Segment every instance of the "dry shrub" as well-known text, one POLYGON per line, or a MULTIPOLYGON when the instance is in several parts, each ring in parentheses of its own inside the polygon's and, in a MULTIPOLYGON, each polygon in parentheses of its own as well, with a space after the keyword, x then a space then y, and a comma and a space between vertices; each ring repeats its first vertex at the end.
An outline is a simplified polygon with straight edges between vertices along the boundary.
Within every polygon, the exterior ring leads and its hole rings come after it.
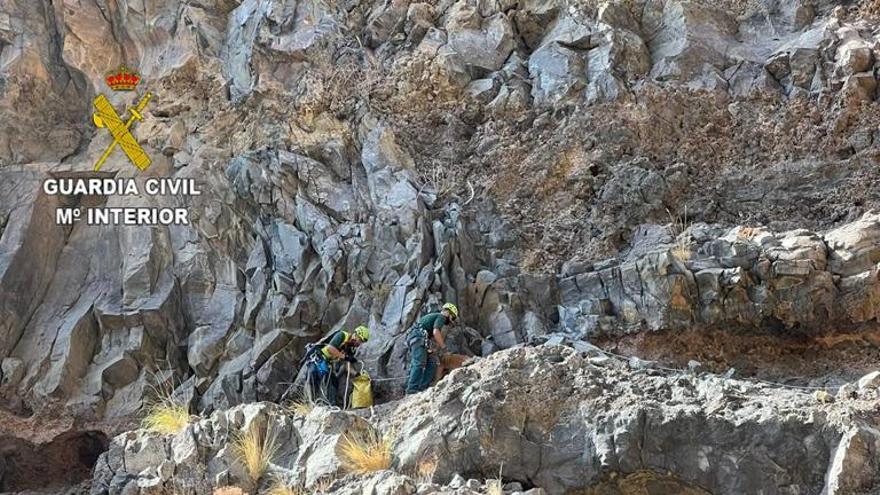
POLYGON ((372 298, 378 300, 384 300, 391 292, 394 286, 393 284, 383 283, 379 283, 371 286, 369 291, 372 298))
POLYGON ((315 402, 304 397, 290 402, 287 406, 287 411, 294 415, 302 417, 306 417, 313 411, 316 406, 315 402))
POLYGON ((502 479, 503 465, 499 467, 499 473, 498 477, 494 479, 490 479, 486 481, 486 495, 503 495, 503 483, 502 479))
POLYGON ((296 111, 295 117, 299 125, 306 128, 311 127, 319 114, 326 113, 341 117, 353 114, 359 101, 371 108, 373 98, 384 78, 381 68, 373 56, 365 53, 365 61, 349 58, 338 60, 332 65, 322 66, 306 74, 299 80, 295 105, 296 111))
POLYGON ((280 479, 276 479, 270 487, 266 494, 267 495, 306 495, 308 492, 304 489, 300 487, 296 487, 290 486, 285 483, 280 479))
POLYGON ((374 58, 368 56, 364 63, 351 61, 325 68, 322 72, 322 78, 325 88, 325 97, 324 103, 329 112, 338 113, 344 111, 344 105, 360 101, 369 106, 373 96, 383 78, 383 74, 374 58))
POLYGON ((433 192, 439 197, 443 197, 458 188, 459 179, 458 181, 459 172, 450 161, 446 163, 435 163, 426 170, 422 172, 421 177, 425 189, 433 192))
POLYGON ((371 428, 368 432, 350 433, 343 435, 340 446, 340 454, 347 470, 356 474, 366 474, 390 468, 392 461, 392 449, 393 435, 390 433, 383 435, 371 428))
POLYGON ((621 315, 624 321, 629 324, 634 324, 639 323, 641 319, 640 314, 637 309, 631 306, 627 306, 621 311, 621 315))
POLYGON ((330 477, 324 477, 314 484, 312 491, 314 493, 325 493, 329 492, 330 488, 333 484, 335 480, 330 477))
POLYGON ((671 250, 672 256, 679 261, 684 262, 690 260, 692 255, 689 245, 677 243, 671 250))
POLYGON ((861 5, 858 12, 860 17, 880 17, 880 0, 865 0, 861 5))
POLYGON ((433 456, 419 460, 416 466, 413 478, 419 483, 423 484, 432 483, 434 475, 438 466, 438 459, 434 456, 433 456))
POLYGON ((278 450, 277 438, 269 425, 263 430, 253 423, 246 431, 238 434, 235 438, 233 444, 233 453, 236 460, 245 470, 251 481, 256 484, 267 470, 278 450))
POLYGON ((216 488, 211 495, 247 495, 247 492, 240 488, 235 486, 225 486, 216 488))
POLYGON ((742 227, 737 233, 737 238, 743 240, 749 240, 753 238, 757 233, 757 229, 753 227, 742 227))
POLYGON ((503 495, 503 485, 501 479, 493 479, 487 480, 486 487, 486 495, 503 495))
POLYGON ((147 401, 144 408, 144 416, 142 420, 142 428, 165 435, 173 435, 182 430, 191 421, 188 407, 173 397, 173 388, 169 385, 160 385, 153 388, 153 398, 147 401))
POLYGON ((188 409, 184 406, 171 401, 159 401, 148 405, 142 423, 143 427, 149 430, 165 435, 171 435, 175 434, 181 430, 188 424, 190 416, 188 409))
POLYGON ((678 260, 682 262, 690 260, 692 256, 691 244, 688 236, 684 235, 689 226, 687 218, 687 209, 685 208, 684 214, 677 217, 667 210, 672 226, 672 234, 675 238, 674 244, 671 250, 671 254, 678 260))

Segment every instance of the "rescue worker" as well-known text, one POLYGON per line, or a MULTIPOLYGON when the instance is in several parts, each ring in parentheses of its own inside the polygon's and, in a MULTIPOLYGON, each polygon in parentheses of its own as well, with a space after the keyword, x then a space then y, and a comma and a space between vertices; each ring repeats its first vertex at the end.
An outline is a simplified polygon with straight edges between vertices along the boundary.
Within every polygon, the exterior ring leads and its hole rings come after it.
POLYGON ((354 353, 361 344, 369 340, 369 329, 363 325, 356 328, 353 333, 342 331, 336 332, 325 345, 318 345, 306 352, 308 388, 312 401, 317 402, 322 400, 331 406, 336 406, 336 401, 338 386, 337 365, 344 361, 351 363, 357 363, 354 353))
POLYGON ((422 317, 410 331, 407 336, 407 342, 410 352, 410 369, 405 391, 406 394, 412 394, 425 390, 431 385, 438 363, 436 353, 445 349, 445 343, 443 331, 445 327, 453 323, 458 318, 458 309, 453 303, 445 303, 439 313, 430 313, 422 317))

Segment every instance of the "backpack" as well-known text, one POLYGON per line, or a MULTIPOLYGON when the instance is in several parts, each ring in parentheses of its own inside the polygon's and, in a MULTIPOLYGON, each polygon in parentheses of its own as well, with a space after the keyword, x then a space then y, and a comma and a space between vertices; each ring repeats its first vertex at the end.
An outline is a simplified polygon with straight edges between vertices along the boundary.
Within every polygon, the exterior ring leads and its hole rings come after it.
POLYGON ((332 338, 337 332, 332 332, 316 342, 308 343, 304 348, 304 352, 303 356, 300 361, 299 366, 302 367, 312 356, 326 345, 327 345, 332 338))

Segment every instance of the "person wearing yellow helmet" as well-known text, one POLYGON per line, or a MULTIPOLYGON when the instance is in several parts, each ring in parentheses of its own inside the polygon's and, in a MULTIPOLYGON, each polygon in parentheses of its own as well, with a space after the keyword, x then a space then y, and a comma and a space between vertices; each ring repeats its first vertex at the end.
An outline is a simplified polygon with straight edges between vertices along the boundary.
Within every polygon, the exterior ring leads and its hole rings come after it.
POLYGON ((355 336, 362 342, 366 342, 369 340, 370 336, 369 328, 365 326, 361 325, 355 329, 355 336))
POLYGON ((458 317, 458 309, 456 305, 452 303, 447 303, 443 305, 441 313, 444 312, 447 317, 451 317, 454 322, 458 317))
POLYGON ((407 342, 410 352, 410 364, 409 375, 405 390, 405 394, 412 394, 425 390, 430 386, 438 364, 435 350, 445 350, 445 342, 444 329, 458 319, 458 309, 453 303, 445 303, 440 312, 430 313, 422 317, 407 334, 407 342))
POLYGON ((334 333, 329 339, 308 347, 306 353, 307 376, 312 400, 325 402, 331 406, 335 406, 338 387, 338 381, 339 365, 344 361, 351 363, 357 363, 355 352, 360 345, 369 340, 370 334, 369 330, 366 326, 360 325, 353 332, 339 331, 334 333))

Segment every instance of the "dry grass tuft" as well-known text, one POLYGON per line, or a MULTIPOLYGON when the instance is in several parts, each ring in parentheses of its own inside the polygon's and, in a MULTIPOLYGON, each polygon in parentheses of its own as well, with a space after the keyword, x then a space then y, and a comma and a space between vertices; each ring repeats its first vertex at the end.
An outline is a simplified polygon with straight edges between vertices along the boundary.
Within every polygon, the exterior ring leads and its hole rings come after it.
POLYGON ((671 250, 672 255, 678 260, 683 262, 691 259, 692 255, 691 251, 690 246, 684 243, 677 243, 671 250))
POLYGON ((669 210, 667 210, 672 226, 672 233, 675 238, 675 243, 671 250, 671 255, 681 262, 690 260, 692 256, 691 244, 688 236, 684 235, 689 227, 687 216, 687 209, 685 208, 684 214, 679 217, 674 216, 669 210))
POLYGON ((867 0, 862 2, 860 7, 858 13, 860 17, 880 17, 880 0, 867 0))
POLYGON ((503 495, 503 485, 501 479, 493 479, 491 480, 487 480, 486 489, 486 495, 503 495))
POLYGON ((379 283, 371 286, 371 288, 369 289, 371 297, 378 300, 384 300, 391 292, 393 288, 393 284, 383 283, 379 283))
POLYGON ((247 495, 247 492, 240 488, 235 486, 225 486, 216 488, 211 495, 247 495))
POLYGON ((755 237, 758 232, 756 228, 752 227, 743 227, 738 231, 736 235, 739 240, 750 240, 755 237))
POLYGON ((503 465, 499 467, 499 473, 498 478, 494 479, 490 479, 486 481, 486 495, 503 495, 503 483, 502 479, 503 465))
POLYGON ((291 414, 303 417, 307 416, 313 411, 316 406, 314 402, 305 398, 300 398, 289 403, 286 408, 291 414))
POLYGON ((329 477, 324 477, 319 480, 314 486, 311 493, 325 493, 329 491, 335 480, 329 477))
POLYGON ((264 431, 254 424, 246 431, 238 434, 233 443, 233 453, 238 463, 244 467, 251 481, 256 484, 265 473, 276 455, 278 449, 277 438, 268 425, 264 431))
POLYGON ((420 484, 425 484, 433 482, 433 478, 438 466, 438 459, 433 456, 432 457, 421 459, 417 464, 413 478, 420 484))
POLYGON ((393 435, 389 433, 381 436, 378 431, 371 429, 369 432, 343 435, 340 446, 342 459, 349 471, 356 474, 366 474, 390 468, 392 461, 392 449, 393 435))
POLYGON ((144 428, 165 435, 172 435, 177 433, 183 429, 188 423, 190 417, 188 409, 182 405, 171 402, 159 402, 148 406, 147 411, 142 423, 144 428))
POLYGON ((306 495, 308 492, 304 489, 300 487, 293 487, 288 485, 281 480, 277 478, 270 487, 266 494, 267 495, 306 495))
POLYGON ((173 435, 180 431, 189 423, 191 416, 187 406, 181 403, 173 397, 173 389, 169 386, 157 386, 153 391, 154 397, 145 404, 142 425, 145 429, 165 435, 173 435))

